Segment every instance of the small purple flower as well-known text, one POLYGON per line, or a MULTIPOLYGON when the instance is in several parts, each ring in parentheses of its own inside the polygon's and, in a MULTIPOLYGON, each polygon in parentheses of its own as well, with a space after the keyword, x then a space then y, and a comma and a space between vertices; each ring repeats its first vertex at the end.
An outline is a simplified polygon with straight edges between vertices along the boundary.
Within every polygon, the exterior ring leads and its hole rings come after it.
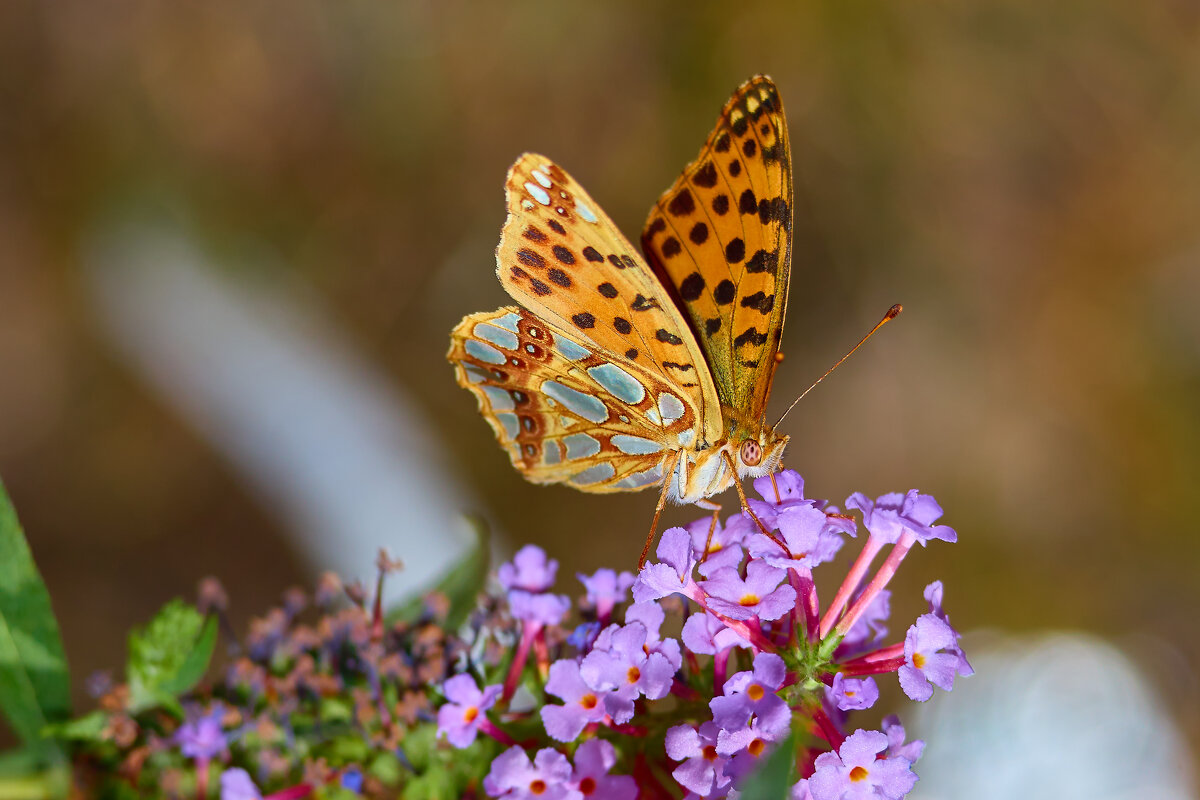
POLYGON ((949 526, 932 524, 943 515, 943 510, 931 495, 923 495, 914 489, 905 494, 895 493, 886 494, 872 501, 860 492, 853 493, 846 501, 847 507, 860 510, 871 536, 887 544, 895 544, 904 532, 911 532, 923 546, 931 539, 940 539, 951 543, 957 540, 956 532, 949 526))
POLYGON ((464 748, 474 742, 481 724, 486 719, 485 712, 494 705, 503 688, 499 685, 490 685, 480 691, 473 677, 467 674, 460 674, 447 679, 442 688, 448 702, 438 710, 438 737, 445 736, 453 747, 464 748))
POLYGON ((509 592, 509 605, 512 616, 525 622, 543 625, 557 625, 571 608, 571 602, 566 596, 546 593, 533 593, 518 589, 514 589, 509 592))
POLYGON ((174 739, 185 757, 201 760, 211 760, 223 752, 227 746, 227 738, 222 729, 221 721, 225 710, 218 705, 207 714, 184 723, 174 734, 174 739))
POLYGON ((719 618, 708 612, 692 613, 683 626, 681 637, 685 646, 693 653, 713 655, 735 646, 747 648, 751 646, 745 639, 724 624, 719 618))
POLYGON ((499 567, 498 578, 503 587, 508 590, 519 589, 529 592, 544 592, 554 584, 558 567, 558 560, 548 560, 545 551, 536 545, 526 545, 517 552, 511 562, 506 562, 499 567))
POLYGON ((973 673, 957 646, 958 634, 946 621, 932 614, 919 616, 915 624, 908 629, 904 646, 905 664, 898 669, 899 682, 906 695, 911 699, 923 702, 932 697, 933 685, 948 691, 952 689, 956 672, 964 677, 973 673))
MULTIPOLYGON (((809 570, 834 558, 844 542, 830 524, 826 513, 813 505, 798 504, 782 509, 777 516, 777 527, 787 547, 787 552, 783 551, 777 543, 761 532, 750 537, 749 550, 751 557, 760 558, 772 566, 783 569, 809 570)), ((845 528, 839 524, 835 530, 845 528)))
POLYGON ((639 574, 633 586, 633 595, 635 602, 639 603, 662 598, 677 592, 687 594, 689 587, 695 587, 691 576, 696 564, 687 530, 675 526, 663 532, 656 553, 661 562, 646 565, 639 574))
POLYGON ((665 619, 665 613, 659 603, 655 601, 651 601, 644 603, 638 603, 633 605, 627 610, 625 619, 627 624, 631 622, 641 622, 647 630, 647 637, 645 647, 648 653, 661 653, 668 661, 676 671, 682 666, 682 655, 678 640, 668 638, 663 640, 660 635, 660 628, 665 619))
MULTIPOLYGON (((950 625, 950 619, 943 607, 943 585, 941 581, 934 581, 927 586, 924 591, 924 597, 928 602, 931 614, 950 625)), ((960 637, 956 631, 956 644, 948 652, 956 652, 960 662, 957 668, 959 674, 966 676, 973 675, 974 671, 957 641, 960 637)))
POLYGON ((592 689, 581 676, 579 663, 571 659, 562 659, 551 664, 545 688, 547 693, 563 699, 564 705, 545 705, 541 711, 542 720, 548 735, 560 742, 569 742, 578 737, 587 724, 603 720, 607 713, 604 700, 611 691, 592 689))
POLYGON ((717 741, 717 753, 732 757, 725 770, 726 774, 736 781, 754 769, 768 752, 769 745, 786 737, 790 729, 790 715, 784 705, 784 713, 775 713, 764 717, 754 716, 747 725, 719 730, 717 741))
POLYGON ((220 778, 220 800, 261 800, 262 796, 258 788, 253 781, 247 771, 241 768, 230 768, 223 771, 220 778))
POLYGON ((686 724, 679 725, 668 730, 665 741, 666 752, 671 759, 684 762, 676 767, 672 774, 681 786, 700 797, 705 798, 721 793, 728 787, 731 781, 724 773, 728 758, 717 753, 716 742, 720 728, 714 722, 704 722, 698 729, 686 724))
POLYGON ((645 646, 647 635, 644 625, 635 622, 622 626, 612 625, 600 634, 593 649, 582 661, 580 673, 586 683, 597 691, 613 690, 605 698, 605 708, 616 723, 623 724, 634 716, 634 701, 643 694, 649 699, 660 699, 668 693, 676 670, 662 653, 647 653, 645 646))
POLYGON ((896 757, 904 758, 914 764, 922 756, 925 745, 924 740, 915 740, 905 743, 906 733, 897 716, 889 715, 882 720, 882 729, 888 741, 888 746, 884 755, 889 758, 896 757))
POLYGON ((785 726, 790 714, 787 704, 775 693, 782 687, 787 675, 786 667, 782 658, 774 653, 762 652, 754 657, 753 671, 743 671, 731 676, 724 684, 724 696, 712 699, 709 704, 713 714, 713 720, 722 728, 728 730, 739 729, 747 725, 752 715, 766 719, 768 727, 774 729, 779 721, 776 717, 782 715, 785 726))
POLYGON ((872 707, 879 698, 879 691, 875 681, 872 677, 858 678, 846 678, 841 672, 835 673, 832 687, 826 690, 830 702, 842 711, 863 710, 872 707))
POLYGON ((590 650, 601 629, 601 624, 597 621, 593 621, 579 624, 567 637, 567 643, 574 647, 581 653, 585 653, 590 650))
POLYGON ((616 754, 613 746, 610 742, 599 739, 590 739, 579 746, 575 754, 575 766, 569 785, 584 797, 599 800, 634 800, 638 792, 637 784, 631 776, 608 774, 616 762, 616 754))
POLYGON ((811 505, 815 501, 804 498, 804 480, 795 470, 784 470, 772 476, 768 475, 755 479, 753 485, 763 500, 752 499, 748 501, 755 514, 770 528, 774 527, 776 514, 783 509, 799 505, 811 505))
POLYGON ((538 751, 532 763, 522 747, 516 744, 492 760, 491 770, 484 780, 484 788, 490 796, 510 800, 582 800, 583 794, 567 785, 572 776, 571 766, 565 755, 547 747, 538 751))
POLYGON ((742 545, 746 531, 736 527, 724 527, 718 519, 714 528, 712 516, 707 516, 689 524, 686 528, 690 535, 694 558, 699 562, 699 572, 706 577, 722 567, 735 567, 740 565, 743 556, 742 545), (711 544, 708 540, 710 528, 712 532, 711 544))
POLYGON ((595 608, 598 616, 607 621, 616 603, 625 602, 626 593, 634 582, 634 576, 626 571, 619 573, 607 568, 601 568, 590 576, 577 573, 577 578, 582 582, 586 590, 586 598, 595 608))
POLYGON ((352 766, 344 770, 340 776, 340 782, 342 787, 354 793, 361 793, 364 785, 364 777, 362 771, 357 767, 352 766))
POLYGON ((846 738, 837 752, 823 753, 815 759, 815 771, 809 779, 808 788, 813 800, 849 800, 853 798, 881 798, 885 800, 901 800, 915 785, 917 777, 912 771, 910 762, 903 758, 876 758, 888 745, 887 737, 883 733, 860 729, 846 738))
POLYGON ((790 584, 779 585, 787 573, 755 559, 747 564, 747 576, 744 580, 734 568, 726 568, 718 571, 711 579, 701 582, 700 586, 708 595, 708 605, 713 611, 735 620, 744 620, 756 617, 766 620, 779 619, 795 607, 796 593, 790 584))

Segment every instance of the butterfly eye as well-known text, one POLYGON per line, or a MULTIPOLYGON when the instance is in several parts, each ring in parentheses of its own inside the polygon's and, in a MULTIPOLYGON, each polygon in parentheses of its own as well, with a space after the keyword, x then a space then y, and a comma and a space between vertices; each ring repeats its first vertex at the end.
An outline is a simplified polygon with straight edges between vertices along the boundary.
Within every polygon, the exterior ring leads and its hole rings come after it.
POLYGON ((752 439, 747 439, 742 443, 740 451, 740 458, 744 464, 751 467, 756 466, 760 463, 762 455, 761 447, 757 441, 752 439))

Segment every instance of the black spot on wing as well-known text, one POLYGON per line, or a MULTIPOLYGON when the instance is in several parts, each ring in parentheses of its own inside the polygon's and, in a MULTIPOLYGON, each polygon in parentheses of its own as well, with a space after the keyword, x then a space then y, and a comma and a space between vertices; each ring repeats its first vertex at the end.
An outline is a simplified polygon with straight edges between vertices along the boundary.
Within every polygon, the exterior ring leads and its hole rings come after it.
POLYGON ((594 327, 595 323, 595 317, 590 313, 586 312, 582 312, 573 316, 572 317, 572 322, 578 327, 582 329, 589 329, 594 327))
POLYGON ((681 345, 683 340, 678 336, 660 327, 656 332, 655 336, 658 341, 673 345, 681 345))
POLYGON ((666 229, 666 220, 662 217, 658 217, 647 227, 646 234, 651 237, 666 229))
POLYGON ((743 146, 743 153, 747 158, 751 158, 755 156, 757 152, 757 142, 753 139, 748 139, 743 146))
POLYGON ((759 205, 753 189, 747 188, 742 193, 739 199, 739 210, 742 214, 747 215, 754 214, 758 212, 759 205))
POLYGON ((682 250, 681 244, 673 235, 665 239, 661 246, 661 251, 664 257, 669 258, 679 254, 682 250))
POLYGON ((550 281, 564 288, 569 288, 573 285, 573 281, 563 270, 556 268, 552 268, 547 271, 547 276, 550 281))
POLYGON ((705 287, 705 282, 702 276, 697 272, 691 272, 679 285, 679 290, 681 298, 686 301, 691 302, 699 299, 705 287))
POLYGON ((677 193, 672 199, 667 207, 668 212, 677 217, 689 215, 695 211, 695 204, 694 199, 689 189, 685 188, 677 193))
POLYGON ((749 343, 758 346, 764 344, 767 339, 767 334, 758 332, 755 327, 750 327, 737 336, 734 341, 734 345, 739 347, 749 343))
POLYGON ((586 246, 582 252, 583 256, 590 262, 596 263, 600 263, 604 261, 604 257, 592 246, 586 246))
POLYGON ((760 291, 742 298, 740 304, 742 307, 751 308, 764 314, 768 314, 773 310, 775 299, 775 294, 767 295, 764 292, 760 291))
POLYGON ((664 361, 661 365, 665 368, 671 368, 679 371, 684 372, 694 369, 693 365, 669 361, 664 361))
POLYGON ((534 242, 541 243, 547 241, 548 237, 540 230, 533 226, 529 226, 523 233, 524 238, 534 242))
POLYGON ((708 238, 709 230, 707 224, 703 222, 697 222, 689 232, 689 238, 692 243, 698 245, 703 244, 708 238))
POLYGON ((614 328, 620 333, 627 336, 632 330, 631 322, 621 317, 614 317, 614 328))
POLYGON ((561 245, 555 245, 552 249, 552 251, 557 260, 568 265, 576 263, 576 259, 573 253, 567 248, 561 245))
POLYGON ((778 266, 778 251, 776 250, 769 252, 759 248, 746 263, 745 269, 747 273, 761 273, 768 272, 775 273, 778 266))
POLYGON ((726 245, 725 252, 725 258, 728 263, 740 263, 745 257, 745 242, 740 238, 735 238, 726 245))
POLYGON ((611 299, 617 297, 618 291, 612 283, 606 282, 600 284, 597 288, 600 294, 607 298, 611 299))
POLYGON ((555 232, 560 235, 566 235, 566 230, 558 221, 550 218, 547 222, 548 227, 549 227, 555 232))
POLYGON ((732 123, 731 128, 734 134, 740 137, 745 135, 748 129, 748 119, 743 115, 732 123))
POLYGON ((719 216, 723 216, 728 212, 730 204, 728 195, 721 193, 714 197, 711 205, 714 212, 719 216))
POLYGON ((711 337, 717 333, 721 327, 722 321, 719 317, 715 317, 706 320, 705 325, 705 332, 707 336, 711 337))
POLYGON ((741 172, 741 162, 737 159, 733 159, 730 163, 728 169, 730 176, 735 178, 739 176, 741 172))
POLYGON ((720 282, 714 291, 714 299, 718 305, 728 305, 734 301, 736 294, 736 287, 731 280, 725 279, 720 282))
POLYGON ((715 167, 711 161, 706 161, 696 172, 692 178, 692 183, 703 188, 711 188, 716 185, 718 178, 718 174, 715 167))
POLYGON ((638 293, 630 307, 636 311, 645 311, 660 307, 658 300, 651 298, 647 298, 643 295, 638 293))
POLYGON ((637 359, 639 352, 636 348, 630 348, 625 352, 625 356, 631 360, 637 359))
POLYGON ((635 261, 632 256, 626 254, 621 256, 622 264, 627 268, 636 268, 637 265, 635 261))
POLYGON ((716 140, 714 144, 714 150, 719 153, 727 152, 731 146, 731 138, 728 131, 723 131, 716 140))
POLYGON ((545 267, 546 263, 544 258, 540 254, 524 248, 517 251, 517 259, 523 264, 527 266, 540 268, 545 267))

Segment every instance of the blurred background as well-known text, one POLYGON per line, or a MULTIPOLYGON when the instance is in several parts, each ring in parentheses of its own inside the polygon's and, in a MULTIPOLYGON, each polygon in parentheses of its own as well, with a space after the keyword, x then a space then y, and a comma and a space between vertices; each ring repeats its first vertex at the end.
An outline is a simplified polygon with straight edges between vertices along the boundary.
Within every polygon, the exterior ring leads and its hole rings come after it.
MULTIPOLYGON (((493 274, 507 166, 528 149, 564 164, 635 242, 648 208, 698 149, 730 91, 753 73, 773 75, 790 119, 796 189, 792 293, 773 405, 779 412, 897 301, 906 312, 800 405, 784 426, 793 439, 786 463, 806 476, 809 496, 833 498, 915 488, 936 494, 961 540, 911 555, 894 586, 897 620, 922 612, 921 587, 940 577, 957 626, 1004 632, 1009 649, 1044 631, 1082 631, 1134 664, 1192 755, 1200 751, 1200 531, 1195 510, 1200 461, 1200 8, 1193 2, 917 2, 689 3, 239 2, 17 1, 0 4, 0 469, 52 593, 79 690, 88 671, 122 664, 125 631, 209 573, 222 577, 241 621, 326 566, 366 574, 378 545, 411 562, 407 586, 432 580, 471 544, 461 515, 481 514, 509 547, 535 541, 562 562, 559 589, 575 593, 574 572, 633 565, 656 501, 652 492, 602 498, 528 484, 513 470, 444 359, 450 329, 463 315, 508 303, 493 274)), ((699 516, 677 508, 668 524, 699 516)))

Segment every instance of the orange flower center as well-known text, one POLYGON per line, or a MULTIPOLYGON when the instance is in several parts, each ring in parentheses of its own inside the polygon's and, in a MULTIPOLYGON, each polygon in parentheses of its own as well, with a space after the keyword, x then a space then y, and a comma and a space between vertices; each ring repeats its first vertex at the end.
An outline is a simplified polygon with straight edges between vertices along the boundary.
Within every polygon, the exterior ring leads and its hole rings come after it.
POLYGON ((702 751, 703 759, 710 761, 714 761, 719 757, 714 745, 706 745, 702 751))
POLYGON ((767 744, 762 740, 757 738, 748 745, 747 750, 751 755, 757 758, 761 755, 767 744))
POLYGON ((760 602, 760 598, 756 594, 748 593, 741 598, 739 602, 741 606, 747 607, 756 605, 760 602))
POLYGON ((589 776, 582 779, 580 782, 578 787, 580 792, 585 795, 591 795, 595 790, 597 785, 595 779, 589 776))
POLYGON ((593 694, 589 693, 580 698, 580 703, 585 709, 590 710, 594 709, 598 703, 598 698, 593 694))
POLYGON ((849 777, 852 782, 858 782, 868 779, 869 773, 863 766, 856 766, 849 772, 849 777))
POLYGON ((761 700, 765 693, 763 687, 757 684, 753 684, 748 688, 746 693, 749 698, 750 699, 755 702, 761 700))
POLYGON ((641 676, 640 671, 637 666, 631 666, 627 673, 627 679, 630 684, 635 684, 639 681, 641 676))
POLYGON ((546 783, 540 779, 532 781, 529 787, 531 793, 535 795, 540 795, 544 793, 547 787, 546 783))
POLYGON ((464 711, 463 718, 464 722, 471 723, 479 716, 479 709, 475 706, 470 706, 464 711))
POLYGON ((920 653, 913 653, 913 662, 914 666, 918 669, 922 669, 926 662, 926 658, 920 653))

